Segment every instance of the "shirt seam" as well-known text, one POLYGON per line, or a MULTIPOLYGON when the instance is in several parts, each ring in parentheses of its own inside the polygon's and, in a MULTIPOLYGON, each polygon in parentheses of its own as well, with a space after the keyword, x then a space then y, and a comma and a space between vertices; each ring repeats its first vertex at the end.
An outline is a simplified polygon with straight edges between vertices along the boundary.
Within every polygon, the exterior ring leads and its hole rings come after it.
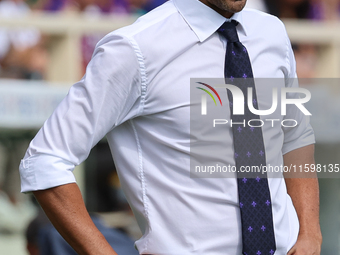
MULTIPOLYGON (((139 168, 139 174, 141 182, 142 194, 142 201, 144 209, 144 214, 148 224, 149 231, 150 233, 150 226, 149 213, 147 201, 147 193, 145 177, 144 173, 143 162, 143 155, 141 145, 139 139, 138 133, 134 124, 134 122, 131 118, 129 121, 133 130, 135 136, 137 147, 138 154, 139 168)), ((147 250, 148 246, 148 238, 146 238, 144 251, 145 250, 147 250)))
POLYGON ((136 55, 138 63, 139 63, 139 68, 141 79, 141 100, 140 105, 138 111, 138 115, 139 115, 143 112, 147 89, 148 86, 147 71, 144 59, 145 59, 144 56, 141 51, 139 46, 136 41, 132 38, 127 38, 133 49, 136 55))
POLYGON ((23 164, 23 170, 28 174, 25 177, 26 180, 30 179, 32 188, 33 187, 37 187, 36 174, 34 170, 33 172, 32 159, 29 158, 27 159, 22 160, 23 164))
POLYGON ((286 61, 287 65, 288 65, 287 70, 286 85, 287 83, 287 78, 289 81, 291 66, 289 55, 290 49, 290 42, 288 38, 288 35, 286 35, 286 59, 285 57, 286 61))

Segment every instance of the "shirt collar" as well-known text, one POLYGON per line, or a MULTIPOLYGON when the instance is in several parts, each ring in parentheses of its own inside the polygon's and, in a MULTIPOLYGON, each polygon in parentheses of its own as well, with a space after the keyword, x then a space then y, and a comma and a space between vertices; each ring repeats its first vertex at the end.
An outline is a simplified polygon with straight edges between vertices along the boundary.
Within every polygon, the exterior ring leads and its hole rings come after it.
POLYGON ((174 3, 179 12, 196 35, 201 42, 205 41, 209 37, 226 21, 231 20, 235 20, 239 23, 240 29, 239 31, 245 35, 247 35, 245 27, 243 21, 242 16, 242 12, 236 13, 229 19, 224 17, 215 11, 198 0, 173 0, 174 3))

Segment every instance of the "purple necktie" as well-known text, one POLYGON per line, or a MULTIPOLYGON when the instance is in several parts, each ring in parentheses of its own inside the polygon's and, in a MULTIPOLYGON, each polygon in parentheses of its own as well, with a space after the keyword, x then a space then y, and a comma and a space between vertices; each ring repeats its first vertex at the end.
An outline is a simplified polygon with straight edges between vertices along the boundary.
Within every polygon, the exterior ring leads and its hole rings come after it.
MULTIPOLYGON (((268 183, 267 175, 260 173, 252 173, 246 174, 238 172, 237 183, 238 181, 239 203, 241 215, 243 255, 273 255, 276 249, 270 193, 268 183)), ((232 95, 228 89, 228 95, 231 113, 231 120, 235 123, 243 123, 245 120, 245 125, 241 124, 234 124, 232 128, 234 148, 235 152, 234 154, 237 170, 241 170, 241 166, 262 166, 266 165, 266 158, 262 132, 262 127, 251 127, 247 126, 248 121, 259 119, 259 115, 252 114, 246 106, 244 115, 233 115, 233 100, 232 95)), ((247 88, 251 87, 253 91, 253 104, 254 108, 258 109, 258 105, 252 69, 247 50, 243 44, 239 41, 238 35, 236 30, 237 22, 233 20, 230 22, 225 22, 217 31, 227 39, 227 47, 225 61, 225 79, 227 84, 231 84, 240 88, 245 96, 247 94, 247 88)))

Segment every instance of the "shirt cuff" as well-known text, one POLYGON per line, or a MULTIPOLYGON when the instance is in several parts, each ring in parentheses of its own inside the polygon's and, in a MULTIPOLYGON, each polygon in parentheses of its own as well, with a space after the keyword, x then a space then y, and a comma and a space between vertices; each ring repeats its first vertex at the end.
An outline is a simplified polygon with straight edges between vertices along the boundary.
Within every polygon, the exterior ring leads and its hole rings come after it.
POLYGON ((21 179, 21 192, 28 192, 32 191, 43 190, 54 187, 70 183, 76 182, 73 172, 75 165, 72 163, 61 158, 49 155, 43 154, 35 155, 22 159, 19 167, 21 179))
POLYGON ((283 155, 287 153, 296 149, 304 147, 308 145, 315 144, 315 139, 314 132, 312 128, 311 128, 307 131, 297 139, 289 141, 284 143, 282 149, 282 153, 283 155))

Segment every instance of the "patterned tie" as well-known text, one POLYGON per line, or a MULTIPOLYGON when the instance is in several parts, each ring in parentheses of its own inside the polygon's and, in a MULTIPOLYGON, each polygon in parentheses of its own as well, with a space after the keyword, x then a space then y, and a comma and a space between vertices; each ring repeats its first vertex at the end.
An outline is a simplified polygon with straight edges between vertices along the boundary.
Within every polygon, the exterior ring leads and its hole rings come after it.
MULTIPOLYGON (((272 213, 270 193, 268 185, 267 174, 255 173, 244 174, 238 173, 237 179, 240 205, 242 231, 243 255, 273 255, 276 249, 272 213)), ((234 145, 236 166, 238 170, 243 166, 260 166, 266 165, 266 159, 262 131, 262 127, 251 127, 247 126, 248 120, 258 120, 260 117, 250 112, 246 105, 244 115, 232 115, 233 101, 232 95, 228 89, 228 95, 231 113, 231 120, 235 123, 232 128, 234 145)), ((241 89, 244 95, 247 95, 247 88, 251 87, 253 91, 253 106, 257 109, 257 99, 251 64, 248 55, 247 50, 239 40, 236 28, 238 22, 234 21, 226 22, 219 28, 218 32, 227 39, 227 48, 225 62, 225 75, 226 83, 235 85, 241 89)), ((254 123, 253 125, 259 125, 254 123)))

